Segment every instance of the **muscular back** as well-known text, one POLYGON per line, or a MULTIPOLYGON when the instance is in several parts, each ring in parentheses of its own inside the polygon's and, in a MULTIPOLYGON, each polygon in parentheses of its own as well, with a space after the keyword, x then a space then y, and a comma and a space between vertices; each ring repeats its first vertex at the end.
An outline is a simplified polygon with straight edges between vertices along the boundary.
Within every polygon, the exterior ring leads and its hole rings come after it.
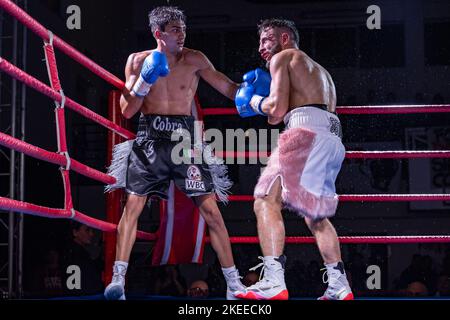
MULTIPOLYGON (((198 86, 199 76, 197 72, 201 67, 201 58, 196 50, 184 48, 177 60, 173 61, 169 60, 170 73, 165 77, 160 77, 152 87, 148 95, 145 97, 140 111, 145 114, 176 115, 191 115, 191 105, 198 86)), ((144 60, 151 52, 151 50, 131 54, 128 60, 126 68, 127 88, 132 88, 139 75, 144 60)))
POLYGON ((336 93, 333 81, 329 73, 320 65, 313 60, 301 50, 295 49, 288 49, 278 53, 285 55, 288 62, 287 68, 289 73, 290 88, 289 95, 289 111, 299 106, 310 104, 326 104, 328 107, 328 111, 334 112, 336 107, 336 93))

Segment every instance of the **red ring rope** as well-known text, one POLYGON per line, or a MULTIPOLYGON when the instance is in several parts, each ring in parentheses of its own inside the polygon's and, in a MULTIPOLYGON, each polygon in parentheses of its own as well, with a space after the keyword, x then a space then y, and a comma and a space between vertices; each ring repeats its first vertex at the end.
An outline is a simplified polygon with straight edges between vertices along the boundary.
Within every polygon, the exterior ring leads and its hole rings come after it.
MULTIPOLYGON (((409 159, 432 158, 450 158, 450 151, 445 150, 419 151, 402 150, 398 151, 346 151, 346 159, 387 159, 385 158, 394 159, 409 159)), ((248 159, 253 158, 266 158, 270 156, 270 152, 266 151, 215 151, 214 154, 219 157, 224 158, 244 158, 248 159)))
MULTIPOLYGON (((364 114, 402 114, 425 113, 446 113, 450 112, 450 105, 400 105, 396 106, 346 106, 336 107, 336 112, 339 114, 351 115, 364 114)), ((237 115, 236 107, 229 107, 227 108, 207 108, 203 110, 204 116, 214 116, 233 115, 237 115)))
MULTIPOLYGON (((347 195, 339 195, 339 201, 350 202, 362 202, 366 201, 371 202, 386 202, 409 201, 450 201, 450 194, 349 194, 347 195)), ((254 197, 251 195, 230 195, 228 200, 237 202, 248 201, 253 201, 254 197)))
MULTIPOLYGON (((341 243, 352 244, 385 244, 428 243, 450 243, 450 236, 446 235, 427 235, 423 236, 342 236, 338 238, 341 243)), ((315 244, 315 238, 313 237, 287 236, 284 242, 291 244, 315 244)), ((259 240, 258 237, 230 237, 230 241, 233 243, 248 244, 258 244, 259 240)), ((210 241, 209 237, 207 241, 210 241)))

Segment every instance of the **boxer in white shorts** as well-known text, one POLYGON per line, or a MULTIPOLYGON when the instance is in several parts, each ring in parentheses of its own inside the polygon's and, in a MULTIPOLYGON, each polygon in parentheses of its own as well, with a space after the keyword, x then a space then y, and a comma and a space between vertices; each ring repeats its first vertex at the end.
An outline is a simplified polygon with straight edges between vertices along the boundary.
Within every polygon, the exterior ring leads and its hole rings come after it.
POLYGON ((285 283, 284 272, 286 258, 283 254, 285 239, 285 229, 281 211, 283 206, 302 216, 314 236, 325 265, 328 285, 327 290, 319 299, 324 300, 353 300, 353 294, 347 280, 341 256, 339 242, 335 229, 328 219, 335 214, 338 202, 338 198, 335 192, 335 182, 345 155, 345 150, 341 140, 341 127, 339 119, 335 114, 336 104, 336 93, 333 81, 329 73, 298 48, 299 36, 293 21, 278 19, 266 19, 258 25, 260 40, 259 52, 271 74, 266 76, 261 69, 244 75, 247 86, 241 86, 236 95, 235 102, 237 110, 242 117, 257 115, 268 116, 268 124, 278 124, 284 120, 287 129, 280 135, 277 147, 270 156, 267 167, 263 171, 255 188, 255 201, 254 206, 261 249, 264 256, 260 258, 264 261, 256 267, 263 266, 264 276, 260 281, 244 290, 235 293, 236 297, 246 299, 271 300, 286 300, 289 296, 285 283), (269 94, 265 94, 261 87, 262 79, 271 78, 269 94))

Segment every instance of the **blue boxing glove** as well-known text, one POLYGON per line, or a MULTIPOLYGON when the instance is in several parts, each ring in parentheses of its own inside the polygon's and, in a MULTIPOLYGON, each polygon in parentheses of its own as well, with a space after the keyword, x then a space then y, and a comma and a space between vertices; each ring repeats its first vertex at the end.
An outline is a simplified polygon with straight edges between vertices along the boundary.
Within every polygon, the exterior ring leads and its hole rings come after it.
POLYGON ((257 68, 257 69, 250 71, 245 74, 244 73, 243 80, 244 82, 251 83, 255 88, 255 94, 260 95, 265 97, 269 96, 270 93, 271 77, 269 73, 260 68, 257 68))
POLYGON ((159 77, 163 77, 167 76, 169 72, 169 68, 167 60, 165 54, 155 50, 149 55, 145 59, 141 69, 140 75, 138 79, 134 85, 132 91, 135 95, 139 97, 143 97, 147 95, 152 85, 159 77))
POLYGON ((243 77, 244 82, 242 83, 235 96, 235 102, 238 113, 242 118, 258 115, 268 115, 261 110, 263 100, 270 94, 270 87, 271 79, 270 74, 259 68, 256 69, 246 73, 243 77))

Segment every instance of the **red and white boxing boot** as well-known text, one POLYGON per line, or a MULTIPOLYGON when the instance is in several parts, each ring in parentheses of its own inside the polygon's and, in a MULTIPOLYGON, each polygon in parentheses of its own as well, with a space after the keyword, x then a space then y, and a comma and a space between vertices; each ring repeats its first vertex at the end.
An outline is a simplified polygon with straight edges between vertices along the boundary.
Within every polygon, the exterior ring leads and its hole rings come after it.
POLYGON ((238 291, 234 293, 235 297, 242 299, 259 300, 287 300, 289 297, 284 278, 284 266, 287 258, 283 255, 279 257, 270 256, 262 257, 258 257, 264 261, 253 268, 249 270, 254 270, 262 266, 263 268, 260 274, 264 274, 263 278, 255 284, 246 288, 244 291, 238 291))
POLYGON ((348 282, 344 268, 343 262, 339 262, 330 264, 325 264, 326 268, 322 269, 322 270, 326 269, 323 278, 324 283, 328 283, 328 286, 325 292, 318 300, 354 300, 354 296, 348 282), (327 275, 328 279, 324 279, 327 275))

